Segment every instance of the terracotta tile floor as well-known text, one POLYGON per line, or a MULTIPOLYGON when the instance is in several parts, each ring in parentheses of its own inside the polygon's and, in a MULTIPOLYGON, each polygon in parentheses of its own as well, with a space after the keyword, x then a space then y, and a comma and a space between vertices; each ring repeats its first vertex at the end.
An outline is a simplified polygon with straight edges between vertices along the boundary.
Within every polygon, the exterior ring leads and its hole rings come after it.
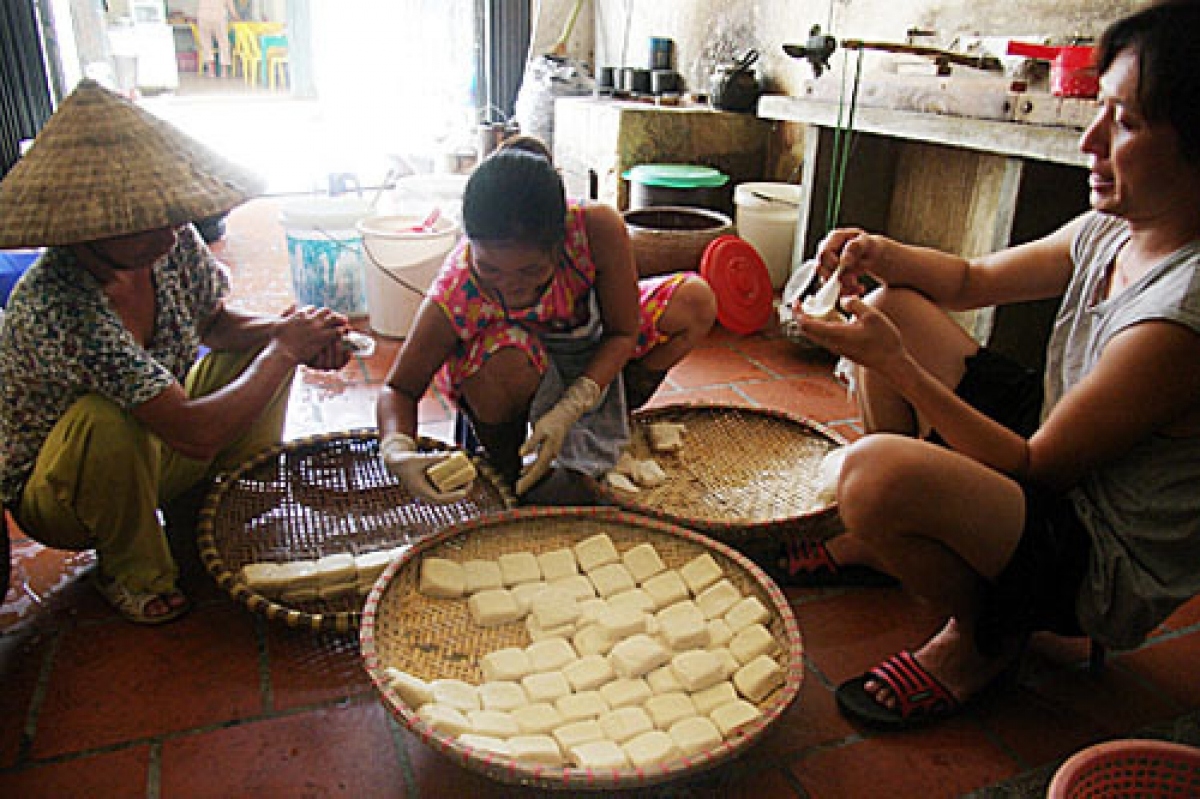
MULTIPOLYGON (((393 722, 372 693, 352 636, 311 635, 266 622, 224 596, 183 543, 184 587, 199 603, 188 617, 159 629, 138 628, 115 618, 84 578, 92 555, 49 551, 18 534, 15 538, 15 577, 0 615, 0 797, 66 797, 518 796, 528 792, 502 786, 450 763, 393 722)), ((686 784, 658 789, 653 795, 726 797, 1037 796, 1062 758, 1097 740, 1135 734, 1199 742, 1200 601, 1183 608, 1141 649, 1112 656, 1099 676, 1088 674, 1084 641, 1037 638, 1018 683, 990 694, 953 722, 906 734, 882 734, 856 728, 837 714, 831 688, 899 648, 916 646, 938 622, 899 589, 814 589, 790 592, 806 647, 807 675, 798 700, 772 732, 744 757, 686 784)), ((831 375, 831 361, 802 351, 773 332, 739 338, 718 329, 672 376, 655 401, 720 401, 780 409, 817 419, 853 439, 861 431, 854 410, 831 375)), ((248 309, 275 310, 290 302, 289 271, 274 203, 261 199, 235 212, 217 252, 232 265, 236 301, 248 309)), ((397 344, 383 340, 374 359, 352 363, 338 375, 305 375, 295 385, 288 436, 373 425, 372 400, 397 344)), ((431 394, 422 405, 423 433, 449 440, 451 413, 442 398, 431 394)))

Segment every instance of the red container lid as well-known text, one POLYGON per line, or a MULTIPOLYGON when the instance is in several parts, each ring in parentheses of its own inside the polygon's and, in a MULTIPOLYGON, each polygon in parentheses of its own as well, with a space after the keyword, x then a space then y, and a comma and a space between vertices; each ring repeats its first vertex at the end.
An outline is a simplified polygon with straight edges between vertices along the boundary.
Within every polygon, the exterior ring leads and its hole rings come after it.
POLYGON ((750 243, 735 235, 723 235, 710 242, 702 255, 700 273, 713 289, 717 299, 717 317, 720 324, 733 332, 744 335, 760 331, 772 314, 774 293, 767 267, 758 253, 750 243))

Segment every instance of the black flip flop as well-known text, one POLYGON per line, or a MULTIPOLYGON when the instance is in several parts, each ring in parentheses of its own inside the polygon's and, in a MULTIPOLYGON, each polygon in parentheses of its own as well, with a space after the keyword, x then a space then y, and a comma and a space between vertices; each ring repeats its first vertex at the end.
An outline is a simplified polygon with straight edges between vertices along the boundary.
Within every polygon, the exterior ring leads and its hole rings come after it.
POLYGON ((919 664, 911 652, 903 651, 881 663, 863 675, 843 683, 835 693, 837 704, 844 715, 863 724, 882 729, 899 730, 923 726, 949 718, 961 712, 964 705, 932 675, 919 664), (894 709, 882 705, 865 688, 866 681, 873 681, 886 685, 897 699, 897 705, 894 709))

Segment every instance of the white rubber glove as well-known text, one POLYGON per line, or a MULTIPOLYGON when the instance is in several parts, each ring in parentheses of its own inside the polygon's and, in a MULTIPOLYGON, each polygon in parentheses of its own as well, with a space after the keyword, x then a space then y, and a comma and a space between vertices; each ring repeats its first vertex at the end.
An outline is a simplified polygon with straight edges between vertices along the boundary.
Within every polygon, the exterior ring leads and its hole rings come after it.
POLYGON ((549 470, 554 460, 560 452, 569 430, 583 415, 595 407, 601 399, 602 391, 598 384, 586 375, 575 380, 555 405, 535 423, 529 436, 520 449, 519 456, 524 457, 536 451, 537 455, 534 461, 524 466, 516 486, 517 495, 521 495, 538 483, 549 470))
POLYGON ((467 495, 467 488, 450 492, 439 492, 427 476, 426 469, 450 456, 446 453, 420 453, 413 438, 402 433, 390 433, 380 442, 380 456, 386 468, 395 475, 412 495, 430 503, 443 504, 460 501, 467 495))

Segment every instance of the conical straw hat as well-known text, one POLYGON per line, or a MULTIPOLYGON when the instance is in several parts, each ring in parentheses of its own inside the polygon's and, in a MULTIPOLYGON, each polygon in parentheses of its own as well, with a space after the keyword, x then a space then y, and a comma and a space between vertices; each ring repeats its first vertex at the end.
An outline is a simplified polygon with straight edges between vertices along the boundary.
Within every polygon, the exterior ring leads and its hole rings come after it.
POLYGON ((222 214, 263 190, 259 177, 222 157, 169 124, 91 80, 84 80, 61 104, 38 135, 33 145, 0 184, 0 248, 65 245, 173 226, 222 214))

